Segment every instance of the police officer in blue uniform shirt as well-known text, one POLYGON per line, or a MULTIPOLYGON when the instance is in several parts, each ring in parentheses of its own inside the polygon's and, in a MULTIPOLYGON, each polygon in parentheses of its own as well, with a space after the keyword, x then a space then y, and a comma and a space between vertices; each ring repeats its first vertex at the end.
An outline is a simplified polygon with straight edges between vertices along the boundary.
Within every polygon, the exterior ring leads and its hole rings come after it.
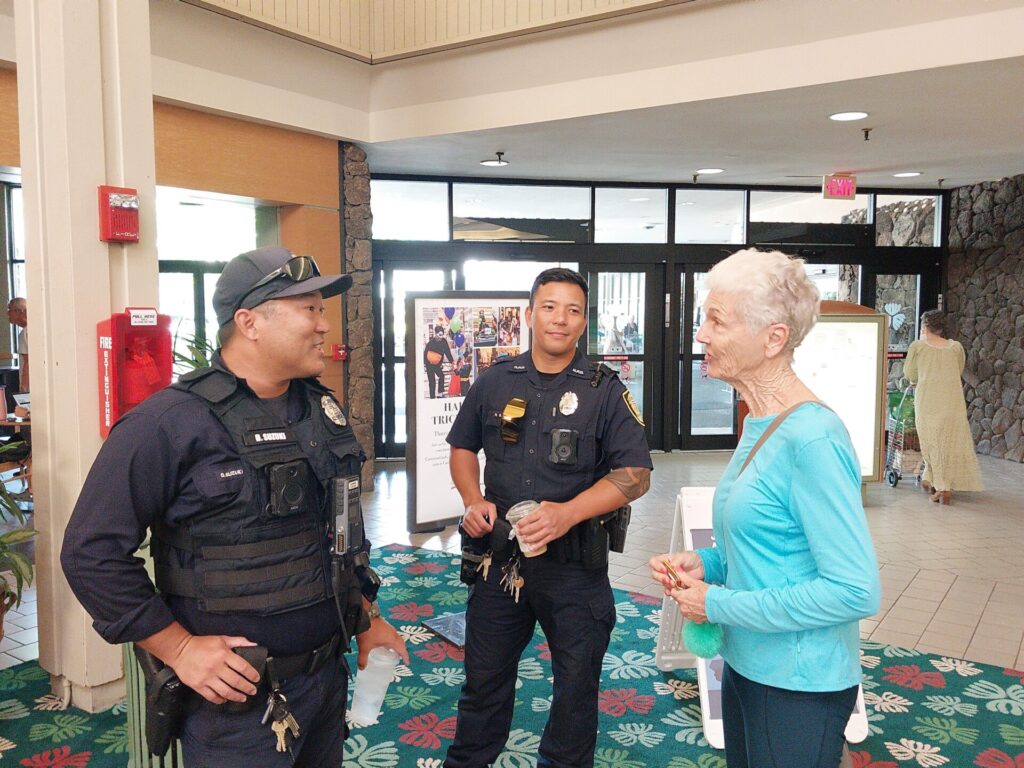
POLYGON ((358 636, 360 668, 373 646, 392 647, 409 661, 404 644, 373 603, 379 582, 368 568, 369 543, 361 539, 355 480, 365 457, 335 398, 316 378, 324 371, 324 298, 340 294, 352 284, 349 276, 320 276, 313 259, 273 246, 240 255, 227 264, 213 293, 221 346, 210 367, 191 372, 118 420, 90 470, 66 532, 60 560, 70 584, 103 638, 112 643, 133 642, 162 674, 160 694, 175 691, 171 709, 184 721, 167 725, 181 740, 186 766, 341 766, 349 666, 343 654, 353 636, 358 636), (156 587, 135 553, 150 530, 156 587), (335 512, 348 488, 352 519, 338 532, 335 512))
POLYGON ((611 514, 648 491, 652 465, 641 416, 629 393, 610 368, 595 365, 576 349, 586 326, 588 284, 578 272, 556 267, 536 277, 525 318, 533 333, 530 352, 495 362, 472 386, 449 433, 451 475, 464 503, 463 531, 484 555, 468 600, 465 664, 467 678, 459 700, 456 736, 444 761, 445 768, 480 768, 491 764, 503 749, 512 723, 519 660, 539 621, 551 650, 554 680, 551 710, 539 747, 538 766, 565 768, 593 766, 598 720, 597 699, 602 663, 616 619, 613 597, 607 574, 608 530, 625 513, 611 514), (524 500, 537 500, 541 506, 518 523, 518 544, 502 552, 502 541, 507 542, 506 510, 524 500), (519 548, 545 548, 543 555, 520 557, 519 548), (483 490, 477 453, 482 448, 486 458, 483 490))

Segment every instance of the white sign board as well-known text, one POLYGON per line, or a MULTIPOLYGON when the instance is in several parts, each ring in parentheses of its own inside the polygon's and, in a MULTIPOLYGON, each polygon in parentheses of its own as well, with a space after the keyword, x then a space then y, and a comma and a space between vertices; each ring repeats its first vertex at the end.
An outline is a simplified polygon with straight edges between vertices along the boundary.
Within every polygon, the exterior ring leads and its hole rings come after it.
POLYGON ((884 340, 885 320, 881 315, 865 314, 861 315, 822 315, 795 352, 793 366, 797 375, 819 398, 839 415, 848 430, 861 466, 861 474, 866 480, 877 481, 882 478, 882 444, 885 355, 884 340))
POLYGON ((407 528, 411 532, 437 530, 459 519, 463 513, 462 501, 450 477, 447 436, 471 385, 486 368, 501 357, 518 355, 529 348, 529 331, 524 318, 530 295, 523 292, 485 292, 443 291, 426 293, 407 293, 406 305, 406 414, 408 429, 406 459, 410 485, 407 528))

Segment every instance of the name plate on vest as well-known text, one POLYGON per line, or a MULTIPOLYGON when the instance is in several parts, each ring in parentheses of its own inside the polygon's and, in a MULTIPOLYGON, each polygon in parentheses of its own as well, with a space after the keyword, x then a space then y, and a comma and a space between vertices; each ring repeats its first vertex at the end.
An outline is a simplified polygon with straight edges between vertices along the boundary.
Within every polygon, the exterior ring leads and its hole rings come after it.
POLYGON ((291 429, 286 429, 274 428, 276 429, 254 430, 249 430, 244 433, 243 439, 245 446, 252 446, 296 442, 296 439, 291 429))

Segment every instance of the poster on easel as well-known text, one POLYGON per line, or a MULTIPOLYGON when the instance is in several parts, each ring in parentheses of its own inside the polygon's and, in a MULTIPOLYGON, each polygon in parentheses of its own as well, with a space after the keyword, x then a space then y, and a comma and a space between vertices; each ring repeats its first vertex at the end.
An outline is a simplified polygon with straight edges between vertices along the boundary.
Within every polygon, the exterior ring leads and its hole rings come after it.
POLYGON ((517 356, 529 348, 529 332, 525 316, 530 294, 523 292, 430 291, 406 294, 406 404, 407 436, 406 465, 410 488, 408 493, 407 528, 410 533, 438 530, 459 520, 464 512, 461 499, 450 477, 448 434, 469 389, 480 374, 500 358, 517 356))
POLYGON ((880 482, 884 469, 885 390, 886 384, 886 353, 885 316, 875 313, 857 314, 822 314, 801 345, 795 350, 793 368, 802 381, 841 418, 848 431, 859 461, 863 482, 880 482))

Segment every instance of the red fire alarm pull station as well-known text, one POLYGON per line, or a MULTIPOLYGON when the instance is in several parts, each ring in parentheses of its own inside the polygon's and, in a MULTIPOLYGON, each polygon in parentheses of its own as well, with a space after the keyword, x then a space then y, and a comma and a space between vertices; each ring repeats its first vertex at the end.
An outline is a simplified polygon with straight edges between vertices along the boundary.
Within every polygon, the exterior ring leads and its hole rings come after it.
POLYGON ((139 242, 139 196, 136 189, 107 186, 98 186, 99 204, 100 240, 106 242, 139 242))
POLYGON ((169 316, 159 314, 152 308, 126 308, 125 312, 115 314, 97 324, 97 339, 100 433, 105 439, 116 420, 148 397, 171 383, 173 359, 169 316))

